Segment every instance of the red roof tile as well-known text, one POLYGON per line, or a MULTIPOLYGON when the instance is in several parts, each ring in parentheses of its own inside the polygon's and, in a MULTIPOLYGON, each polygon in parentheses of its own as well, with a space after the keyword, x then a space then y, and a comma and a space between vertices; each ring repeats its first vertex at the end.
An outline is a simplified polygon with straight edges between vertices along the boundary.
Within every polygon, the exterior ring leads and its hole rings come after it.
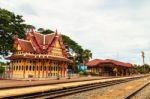
POLYGON ((33 32, 34 34, 34 38, 35 36, 36 40, 40 46, 43 45, 44 45, 44 35, 39 33, 33 32))
POLYGON ((55 33, 51 33, 53 34, 49 34, 45 35, 45 44, 47 45, 51 43, 55 36, 55 33))
POLYGON ((104 61, 104 60, 99 59, 95 59, 90 61, 85 65, 90 66, 96 66, 100 63, 104 61))
POLYGON ((34 50, 32 44, 31 46, 31 42, 26 40, 18 39, 18 43, 19 43, 24 52, 32 52, 32 53, 36 51, 34 50))
MULTIPOLYGON (((38 54, 46 54, 50 51, 49 50, 53 48, 57 40, 58 41, 59 41, 63 51, 64 56, 63 58, 57 57, 53 56, 55 57, 48 57, 50 58, 54 59, 52 60, 58 59, 66 61, 65 60, 69 61, 67 59, 67 55, 65 54, 67 54, 65 50, 61 36, 62 35, 56 34, 58 33, 53 33, 45 35, 35 32, 27 32, 26 35, 26 40, 24 40, 16 38, 14 43, 17 44, 19 43, 21 47, 21 49, 25 52, 30 52, 38 54)), ((27 56, 23 56, 21 57, 28 58, 27 56)), ((16 59, 18 57, 17 55, 16 59)), ((15 45, 14 46, 15 48, 15 45)), ((31 59, 31 56, 30 57, 31 59)), ((40 57, 39 58, 40 60, 40 57)))
POLYGON ((106 63, 111 63, 117 66, 128 67, 132 67, 132 64, 128 63, 121 62, 116 60, 109 59, 103 60, 99 59, 95 59, 90 61, 85 65, 90 66, 98 66, 99 64, 106 63))
POLYGON ((106 60, 111 62, 116 65, 126 67, 132 67, 132 64, 119 61, 110 59, 106 59, 106 60))

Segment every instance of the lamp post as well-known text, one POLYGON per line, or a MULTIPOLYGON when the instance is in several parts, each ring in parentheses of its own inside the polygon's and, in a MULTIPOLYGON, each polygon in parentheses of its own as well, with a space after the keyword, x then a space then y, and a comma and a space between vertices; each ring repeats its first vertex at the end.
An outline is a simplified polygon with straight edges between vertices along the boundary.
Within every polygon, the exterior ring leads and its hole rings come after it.
POLYGON ((145 55, 144 51, 141 51, 142 57, 143 62, 144 74, 146 73, 145 68, 145 62, 144 58, 145 60, 145 55))

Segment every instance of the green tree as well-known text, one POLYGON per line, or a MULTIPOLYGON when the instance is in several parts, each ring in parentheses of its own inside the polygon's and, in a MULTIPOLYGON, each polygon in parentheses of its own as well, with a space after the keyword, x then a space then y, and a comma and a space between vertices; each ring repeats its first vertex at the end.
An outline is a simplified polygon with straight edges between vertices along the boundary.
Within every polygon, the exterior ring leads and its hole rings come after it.
POLYGON ((48 34, 53 33, 55 32, 49 29, 39 28, 38 31, 39 32, 43 34, 48 34))
MULTIPOLYGON (((65 35, 62 35, 63 40, 64 44, 68 50, 69 52, 73 52, 76 53, 77 56, 75 58, 77 59, 74 59, 78 61, 78 64, 83 62, 82 56, 83 48, 77 43, 69 37, 65 35)), ((72 57, 72 55, 69 56, 72 57)))
MULTIPOLYGON (((135 63, 134 68, 137 72, 138 72, 142 74, 144 73, 144 66, 142 65, 136 65, 135 63)), ((150 65, 149 64, 145 64, 146 73, 149 73, 150 71, 150 65)))
POLYGON ((82 56, 84 65, 92 58, 92 54, 90 50, 89 49, 85 49, 82 53, 82 56))
POLYGON ((22 38, 25 36, 25 29, 28 27, 26 26, 28 25, 24 24, 24 20, 23 20, 21 15, 16 15, 13 13, 7 10, 3 9, 0 8, 0 54, 5 55, 7 55, 9 51, 11 51, 13 47, 12 48, 13 44, 13 37, 14 35, 18 35, 21 39, 22 38))

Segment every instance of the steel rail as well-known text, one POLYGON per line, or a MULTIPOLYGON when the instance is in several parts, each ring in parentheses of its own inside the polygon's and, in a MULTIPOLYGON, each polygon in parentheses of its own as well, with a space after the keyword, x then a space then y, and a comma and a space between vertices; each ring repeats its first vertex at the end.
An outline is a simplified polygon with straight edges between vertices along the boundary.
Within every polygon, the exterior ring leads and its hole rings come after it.
POLYGON ((130 99, 135 96, 141 91, 149 85, 150 85, 150 82, 147 83, 133 92, 124 98, 126 99, 130 99))
POLYGON ((115 80, 104 82, 96 83, 92 84, 88 84, 75 87, 60 89, 62 90, 58 89, 60 90, 49 91, 41 92, 29 94, 16 96, 8 97, 3 98, 5 99, 12 98, 12 99, 16 98, 14 99, 33 99, 38 98, 49 99, 56 98, 69 95, 82 92, 92 90, 94 89, 106 87, 119 84, 122 83, 132 81, 143 77, 143 76, 141 77, 127 78, 125 79, 115 80))

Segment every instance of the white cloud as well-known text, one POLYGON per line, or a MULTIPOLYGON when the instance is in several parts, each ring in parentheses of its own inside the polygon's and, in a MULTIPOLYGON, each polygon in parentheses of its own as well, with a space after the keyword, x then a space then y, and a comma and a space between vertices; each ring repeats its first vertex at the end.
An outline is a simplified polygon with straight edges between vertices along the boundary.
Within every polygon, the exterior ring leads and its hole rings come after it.
POLYGON ((150 38, 149 40, 150 35, 149 30, 150 32, 150 1, 148 0, 133 0, 75 0, 20 0, 5 0, 0 2, 0 6, 16 13, 23 15, 27 23, 35 25, 37 27, 42 27, 49 28, 55 30, 56 28, 61 32, 70 36, 85 48, 92 50, 94 58, 111 58, 129 62, 134 63, 141 63, 140 54, 141 50, 144 50, 146 53, 146 62, 149 63, 150 59, 149 54, 150 56, 150 38))

